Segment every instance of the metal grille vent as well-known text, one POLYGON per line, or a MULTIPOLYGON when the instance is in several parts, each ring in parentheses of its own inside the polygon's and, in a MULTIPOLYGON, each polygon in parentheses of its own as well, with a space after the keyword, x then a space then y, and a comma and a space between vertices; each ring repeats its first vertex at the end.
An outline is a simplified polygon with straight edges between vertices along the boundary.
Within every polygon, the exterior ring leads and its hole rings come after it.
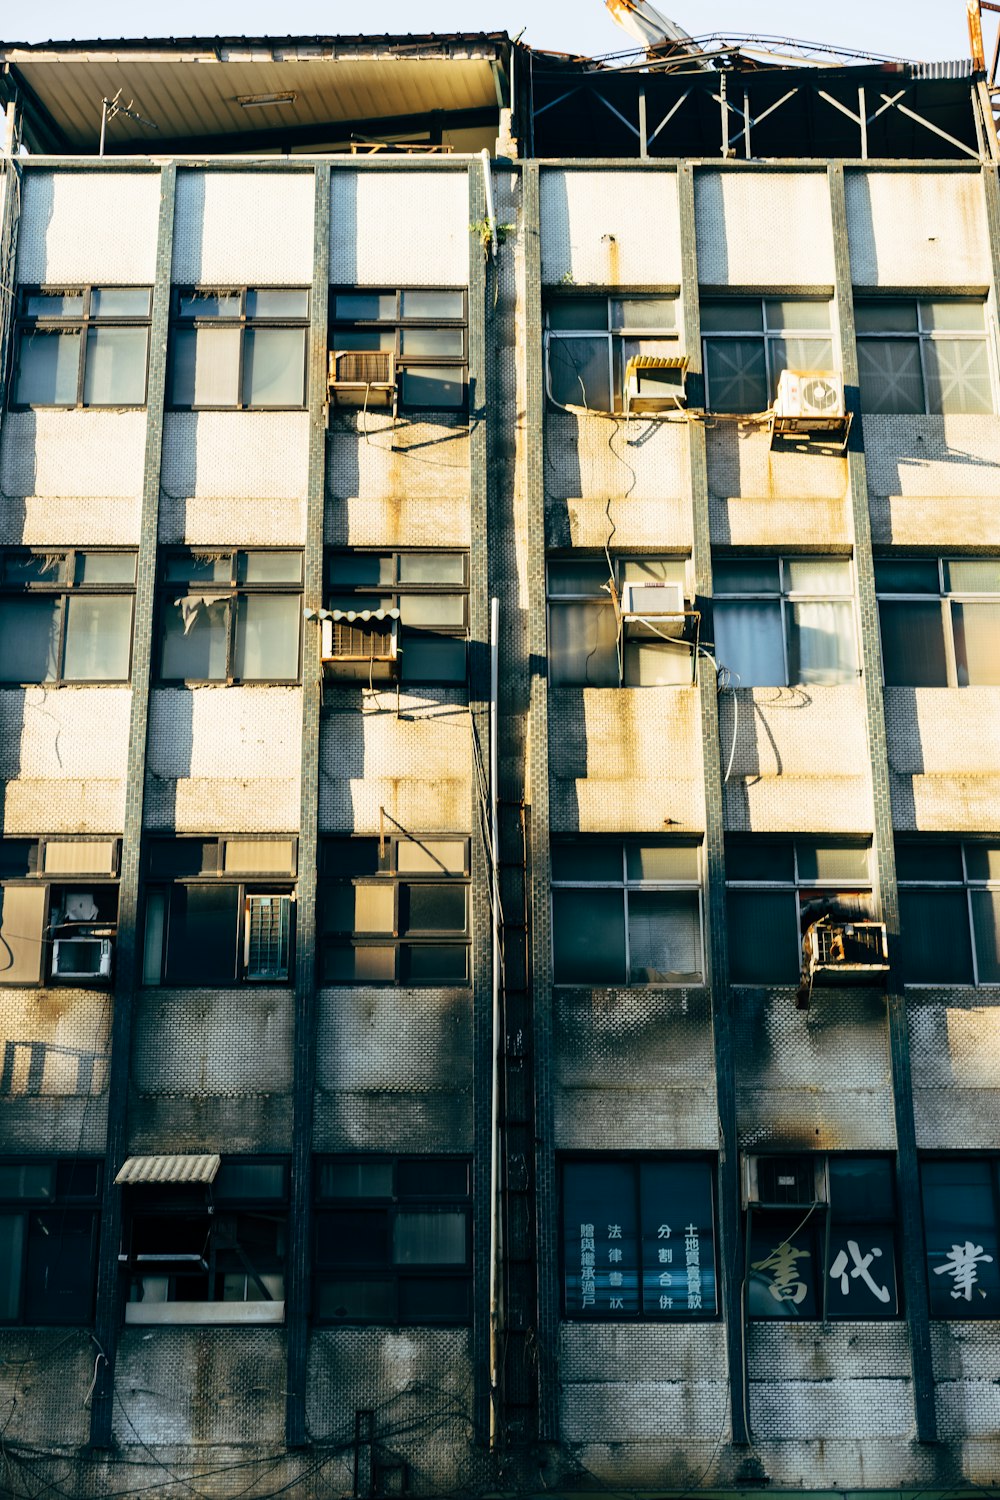
POLYGON ((335 352, 331 357, 332 368, 330 373, 332 381, 353 384, 392 384, 394 380, 393 355, 391 351, 353 351, 349 352, 335 352))
POLYGON ((288 894, 278 895, 252 895, 247 897, 245 930, 246 936, 245 969, 247 979, 284 981, 289 977, 290 919, 291 898, 288 894))

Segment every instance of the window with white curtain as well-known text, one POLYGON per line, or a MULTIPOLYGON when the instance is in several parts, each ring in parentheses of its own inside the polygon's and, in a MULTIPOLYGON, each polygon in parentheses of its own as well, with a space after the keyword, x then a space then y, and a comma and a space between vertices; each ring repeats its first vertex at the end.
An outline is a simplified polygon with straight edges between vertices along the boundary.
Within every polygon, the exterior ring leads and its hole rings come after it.
MULTIPOLYGON (((611 577, 607 558, 578 557, 549 560, 547 571, 548 591, 548 658, 551 683, 595 687, 689 685, 693 682, 693 647, 685 638, 656 638, 652 632, 640 638, 620 638, 610 588, 611 577)), ((624 583, 677 583, 684 597, 686 566, 684 558, 617 557, 611 561, 615 585, 620 595, 624 583)))
POLYGON ((0 684, 45 684, 121 682, 129 680, 136 559, 133 551, 98 551, 26 552, 13 550, 0 552, 0 684))
POLYGON ((305 404, 305 376, 310 293, 307 288, 240 288, 219 289, 175 288, 170 356, 169 405, 182 409, 301 409, 305 404))
POLYGON ((282 550, 228 551, 191 551, 168 554, 161 564, 159 677, 161 681, 215 682, 290 682, 299 680, 302 611, 302 553, 282 550))
POLYGON ((756 557, 718 560, 714 564, 714 621, 716 661, 730 670, 737 686, 833 685, 850 681, 858 672, 852 569, 850 559, 825 557, 756 557))
POLYGON ((138 407, 145 406, 151 294, 148 287, 86 287, 69 288, 25 288, 20 292, 11 403, 16 407, 138 407))
POLYGON ((742 414, 764 412, 776 395, 781 370, 828 372, 834 370, 830 301, 821 299, 711 297, 702 299, 701 310, 707 409, 718 412, 742 414))
POLYGON ((875 560, 876 590, 878 594, 884 678, 887 686, 935 687, 1000 686, 1000 558, 894 558, 875 560))
POLYGON ((982 298, 946 298, 920 299, 899 297, 891 298, 859 298, 854 305, 862 412, 871 413, 991 413, 994 409, 991 369, 985 326, 985 305, 982 298))

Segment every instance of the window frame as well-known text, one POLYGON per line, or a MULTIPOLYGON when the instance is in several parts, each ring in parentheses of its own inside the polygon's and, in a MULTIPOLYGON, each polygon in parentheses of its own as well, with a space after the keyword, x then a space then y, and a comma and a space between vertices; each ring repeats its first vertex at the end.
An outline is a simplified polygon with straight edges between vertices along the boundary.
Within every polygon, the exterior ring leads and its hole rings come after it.
MULTIPOLYGON (((682 319, 679 287, 673 286, 658 291, 632 290, 622 287, 603 292, 586 288, 566 287, 546 287, 543 292, 543 360, 546 402, 549 409, 561 410, 576 407, 578 403, 561 403, 553 396, 550 362, 550 351, 553 340, 598 340, 603 336, 607 339, 608 387, 611 397, 611 412, 621 412, 624 408, 624 366, 622 346, 629 340, 657 340, 668 346, 670 355, 683 352, 682 319), (657 323, 633 327, 614 327, 613 303, 633 302, 653 302, 674 301, 674 327, 666 328, 657 323), (572 301, 605 302, 606 328, 581 329, 553 328, 549 322, 552 306, 572 301)), ((604 410, 582 402, 577 409, 598 412, 604 410)))
POLYGON ((140 284, 91 283, 74 286, 26 283, 18 285, 19 307, 11 341, 11 372, 9 410, 21 412, 36 410, 87 410, 108 411, 145 409, 148 403, 150 339, 153 287, 140 284), (89 329, 110 328, 143 328, 147 329, 142 399, 137 402, 88 403, 84 401, 89 329), (22 336, 37 331, 48 334, 80 332, 75 401, 35 403, 18 401, 16 395, 20 373, 22 336), (147 291, 149 312, 144 316, 128 316, 91 314, 93 291, 147 291), (58 317, 41 314, 29 314, 26 310, 29 298, 44 295, 82 296, 83 302, 82 313, 58 317))
POLYGON ((137 955, 140 986, 151 989, 203 988, 222 989, 287 987, 295 983, 296 937, 296 902, 298 882, 298 834, 262 834, 257 835, 209 834, 154 835, 143 840, 142 923, 137 955), (234 937, 234 975, 228 979, 215 978, 203 986, 167 978, 170 931, 171 892, 178 886, 212 889, 236 889, 236 923, 234 937), (283 977, 259 976, 248 973, 249 927, 249 900, 256 896, 288 899, 287 974, 283 977), (227 872, 225 865, 227 844, 291 844, 292 871, 227 872), (216 869, 193 874, 173 875, 157 873, 153 868, 153 849, 185 844, 217 847, 216 869), (147 964, 155 957, 148 929, 151 895, 159 895, 163 902, 159 954, 159 979, 150 978, 147 964))
POLYGON ((97 1253, 100 1231, 101 1186, 104 1167, 104 1159, 96 1156, 27 1156, 17 1153, 2 1159, 3 1168, 34 1167, 45 1166, 52 1170, 53 1194, 10 1193, 0 1197, 0 1220, 20 1218, 23 1222, 19 1275, 14 1278, 17 1291, 17 1312, 13 1318, 0 1318, 0 1328, 55 1327, 92 1326, 95 1316, 97 1269, 97 1253), (29 1256, 29 1219, 33 1212, 57 1216, 60 1225, 59 1234, 64 1233, 66 1213, 88 1214, 90 1219, 90 1268, 91 1276, 89 1309, 85 1314, 68 1322, 61 1318, 29 1318, 25 1317, 26 1285, 29 1256), (76 1191, 60 1185, 60 1175, 65 1172, 72 1178, 81 1163, 94 1168, 94 1191, 76 1191))
POLYGON ((927 1271, 928 1293, 928 1314, 930 1319, 940 1323, 972 1321, 996 1321, 998 1316, 997 1308, 993 1307, 978 1315, 971 1310, 977 1305, 970 1296, 967 1302, 968 1312, 960 1309, 960 1299, 951 1296, 956 1305, 954 1312, 950 1308, 947 1315, 935 1312, 931 1292, 936 1283, 932 1278, 935 1270, 930 1265, 924 1184, 924 1166, 941 1166, 960 1163, 985 1164, 990 1170, 990 1200, 993 1216, 994 1232, 1000 1247, 1000 1156, 988 1150, 973 1150, 962 1152, 929 1150, 919 1152, 920 1224, 924 1262, 927 1271))
POLYGON ((839 687, 856 680, 861 676, 860 637, 858 625, 857 580, 854 555, 844 556, 837 554, 812 555, 800 553, 768 553, 750 557, 730 556, 715 558, 712 562, 757 563, 776 561, 778 568, 778 590, 755 589, 737 593, 720 591, 713 578, 713 636, 718 605, 737 601, 746 602, 778 603, 781 628, 784 683, 780 684, 747 684, 752 691, 755 686, 812 687, 839 687), (794 624, 794 616, 790 621, 789 612, 797 605, 811 603, 846 604, 850 606, 853 631, 852 643, 856 666, 850 674, 832 683, 803 683, 790 681, 790 630, 794 624), (850 579, 849 591, 841 594, 811 592, 785 587, 786 564, 800 562, 843 562, 848 564, 850 579))
POLYGON ((309 353, 311 318, 312 289, 310 285, 241 283, 237 284, 175 284, 171 287, 170 332, 165 388, 165 409, 169 411, 223 411, 286 412, 307 410, 309 405, 309 353), (221 404, 177 403, 173 397, 176 362, 175 333, 179 330, 195 330, 200 328, 239 330, 237 381, 237 401, 221 404), (303 329, 302 401, 294 404, 266 404, 245 402, 243 398, 246 373, 246 333, 257 330, 303 329), (269 317, 247 314, 248 294, 262 292, 300 292, 307 296, 306 314, 296 317, 285 315, 269 317), (225 297, 240 296, 240 312, 230 316, 214 316, 180 312, 182 301, 199 295, 225 297))
POLYGON ((467 988, 472 982, 471 958, 472 928, 471 844, 470 836, 431 832, 411 835, 387 831, 381 840, 379 835, 323 834, 320 839, 317 934, 320 988, 467 988), (426 930, 414 936, 403 933, 400 914, 402 886, 441 883, 465 891, 465 929, 460 938, 450 929, 426 930), (393 894, 393 926, 391 932, 339 932, 327 930, 324 906, 327 890, 366 887, 385 889, 391 886, 393 894), (358 978, 336 979, 327 976, 326 948, 374 949, 394 948, 393 979, 358 978), (421 979, 404 972, 409 962, 408 949, 446 947, 465 950, 465 977, 459 980, 421 979), (463 873, 398 870, 398 850, 401 845, 447 843, 463 849, 463 873), (379 845, 384 844, 386 868, 372 873, 339 876, 328 872, 325 865, 333 845, 346 842, 358 845, 375 845, 378 864, 382 862, 379 845))
MULTIPOLYGON (((546 655, 550 687, 558 689, 599 687, 604 685, 553 679, 552 666, 552 611, 562 606, 589 607, 614 610, 614 603, 609 591, 602 595, 596 592, 554 592, 551 587, 551 571, 552 565, 602 562, 601 555, 592 556, 581 553, 572 555, 548 554, 545 563, 546 605, 546 655)), ((626 654, 629 645, 636 649, 636 654, 644 648, 657 647, 658 643, 650 638, 629 638, 619 630, 617 648, 618 688, 664 687, 677 689, 694 686, 696 677, 697 652, 693 643, 681 637, 664 640, 662 648, 665 656, 672 645, 690 657, 690 669, 687 681, 655 684, 627 683, 626 654)), ((622 576, 623 569, 631 564, 680 564, 684 574, 681 585, 686 612, 691 592, 689 583, 691 554, 666 554, 614 553, 611 558, 614 582, 620 598, 624 583, 639 580, 625 580, 622 576)))
POLYGON ((443 547, 385 548, 326 548, 324 555, 324 600, 327 608, 344 608, 342 604, 333 605, 331 601, 357 598, 362 607, 370 607, 378 600, 379 607, 399 609, 401 596, 437 597, 445 596, 462 597, 464 621, 462 626, 407 625, 399 618, 399 648, 402 665, 400 685, 429 685, 466 690, 468 685, 468 667, 470 632, 470 554, 468 549, 443 547), (406 640, 427 638, 461 641, 465 647, 465 669, 461 678, 437 677, 425 675, 406 676, 406 640), (406 583, 399 579, 401 559, 419 556, 444 556, 461 558, 463 565, 463 580, 462 584, 406 583), (336 560, 357 557, 390 558, 393 580, 386 585, 370 584, 336 585, 330 576, 336 560))
POLYGON ((1000 890, 1000 875, 994 881, 988 878, 978 879, 969 875, 967 853, 968 846, 1000 846, 1000 839, 992 841, 986 839, 961 837, 920 839, 919 835, 909 836, 897 833, 894 844, 927 849, 957 845, 960 850, 962 865, 962 879, 913 880, 897 876, 897 886, 900 893, 935 891, 960 891, 964 892, 972 970, 972 979, 967 981, 928 980, 924 981, 904 980, 905 989, 975 988, 980 989, 996 988, 1000 981, 981 981, 979 975, 979 961, 973 895, 979 891, 1000 890))
MULTIPOLYGON (((944 415, 929 408, 926 344, 936 342, 978 342, 983 346, 986 357, 991 399, 990 414, 996 412, 997 377, 986 318, 987 296, 962 297, 952 293, 939 297, 931 295, 917 296, 876 294, 867 288, 854 294, 854 308, 889 303, 899 306, 906 305, 916 310, 916 327, 912 330, 856 331, 855 338, 858 345, 868 342, 915 342, 917 347, 922 399, 922 412, 868 412, 862 407, 862 415, 944 415), (949 302, 979 302, 983 311, 983 330, 935 330, 924 327, 924 303, 949 302)), ((975 412, 981 416, 989 413, 975 412)))
POLYGON ((374 287, 332 284, 329 289, 328 353, 353 351, 341 351, 336 338, 337 333, 392 332, 397 391, 397 409, 412 416, 425 412, 467 416, 469 408, 469 285, 407 285, 374 287), (408 369, 445 368, 458 370, 463 394, 462 401, 453 405, 418 405, 405 399, 403 377, 408 369), (463 296, 463 313, 461 319, 410 317, 403 312, 403 297, 408 294, 443 293, 463 296), (403 335, 407 329, 435 331, 462 331, 462 355, 422 355, 403 352, 403 335), (337 298, 348 296, 391 297, 395 298, 395 310, 392 318, 350 318, 337 316, 337 298))
MULTIPOLYGON (((716 340, 748 342, 759 339, 763 346, 765 379, 770 403, 774 402, 780 370, 775 367, 773 347, 779 341, 813 339, 831 344, 830 371, 839 372, 835 334, 835 296, 799 295, 734 291, 727 293, 701 290, 699 308, 706 303, 721 305, 725 303, 759 302, 761 313, 761 329, 703 331, 701 335, 706 411, 728 414, 728 408, 713 406, 710 386, 708 344, 716 340), (792 325, 773 328, 768 325, 767 304, 776 302, 812 302, 830 309, 826 332, 815 328, 798 329, 792 325)), ((733 414, 745 416, 764 415, 749 411, 733 414)))
POLYGON ((40 686, 47 688, 98 686, 103 688, 131 683, 134 642, 137 553, 134 548, 96 546, 55 548, 27 547, 0 547, 0 601, 34 598, 58 598, 58 675, 34 683, 2 681, 0 688, 11 689, 19 687, 40 686), (104 598, 111 597, 130 597, 133 601, 129 629, 127 674, 120 678, 68 678, 65 674, 68 618, 70 613, 67 602, 71 598, 104 598), (131 558, 133 563, 133 581, 129 583, 76 582, 77 559, 81 557, 110 556, 131 558), (17 583, 8 581, 5 576, 7 562, 26 561, 32 558, 61 559, 60 568, 53 578, 17 583))
MULTIPOLYGON (((993 603, 1000 606, 1000 587, 994 591, 977 591, 970 589, 949 589, 946 580, 946 568, 950 563, 975 562, 982 559, 958 557, 941 554, 931 557, 876 557, 874 561, 876 580, 876 597, 879 608, 880 646, 880 662, 883 687, 916 685, 887 683, 885 652, 881 622, 881 605, 883 601, 894 604, 926 604, 935 600, 939 603, 943 623, 942 634, 947 682, 938 686, 943 690, 960 689, 978 685, 958 682, 958 660, 955 646, 953 605, 967 603, 993 603), (894 591, 878 584, 877 580, 879 563, 935 563, 938 575, 938 592, 894 591)), ((928 685, 920 685, 923 691, 928 685)), ((1000 569, 1000 558, 996 562, 1000 569)))
MULTIPOLYGON (((625 980, 609 981, 588 986, 578 980, 560 980, 553 977, 553 986, 568 989, 656 988, 673 990, 697 988, 705 984, 706 921, 704 892, 705 870, 704 838, 700 835, 670 839, 655 835, 634 834, 624 837, 588 837, 587 843, 609 849, 620 846, 622 861, 622 881, 550 878, 550 890, 594 891, 598 890, 621 891, 624 935, 625 980), (672 980, 632 980, 631 975, 631 948, 628 895, 630 890, 645 894, 696 893, 698 902, 698 922, 701 968, 700 977, 672 980), (694 848, 697 853, 698 875, 685 880, 642 880, 628 877, 628 855, 630 847, 694 848)), ((550 896, 552 973, 555 977, 557 967, 555 903, 550 896)), ((571 845, 578 839, 555 837, 552 844, 571 845)))
POLYGON ((317 1327, 470 1327, 473 1317, 474 1200, 471 1156, 463 1153, 347 1153, 324 1153, 314 1158, 313 1218, 313 1287, 311 1321, 317 1327), (437 1210, 463 1212, 465 1219, 465 1260, 460 1268, 456 1263, 430 1262, 414 1266, 392 1264, 392 1227, 398 1214, 437 1210), (378 1267, 360 1258, 335 1265, 325 1260, 320 1251, 321 1218, 351 1211, 364 1212, 366 1208, 373 1213, 384 1210, 388 1229, 386 1261, 378 1267), (319 1302, 323 1280, 353 1278, 394 1287, 395 1318, 336 1318, 320 1315, 319 1302), (466 1294, 466 1310, 464 1318, 427 1317, 412 1319, 401 1317, 400 1284, 414 1281, 462 1281, 466 1294), (445 1193, 404 1196, 399 1193, 398 1172, 401 1163, 462 1163, 466 1167, 466 1194, 445 1193), (390 1165, 393 1176, 391 1195, 323 1195, 322 1174, 326 1165, 390 1165))
POLYGON ((234 674, 239 615, 237 604, 241 596, 303 596, 304 553, 300 547, 282 547, 214 548, 193 546, 162 548, 158 561, 157 593, 155 619, 156 668, 155 682, 159 685, 188 686, 293 686, 301 684, 303 663, 303 611, 298 612, 297 670, 292 677, 243 677, 234 674), (163 667, 169 606, 185 596, 216 598, 227 594, 226 675, 206 678, 163 676, 163 667), (248 556, 282 554, 299 559, 299 579, 297 583, 238 581, 242 560, 248 556), (168 564, 180 560, 220 560, 228 556, 230 560, 229 582, 185 582, 167 579, 168 564))
MULTIPOLYGON (((111 976, 69 977, 52 974, 53 946, 62 928, 79 926, 106 929, 111 940, 113 959, 117 956, 119 910, 116 898, 114 919, 104 920, 98 917, 87 923, 53 922, 56 892, 82 893, 91 888, 120 892, 121 836, 116 834, 12 836, 0 839, 0 854, 5 845, 14 844, 34 846, 34 869, 25 875, 0 874, 0 893, 10 889, 34 889, 44 891, 39 933, 40 953, 38 979, 12 979, 0 974, 0 985, 21 989, 74 988, 89 989, 114 987, 114 963, 111 976), (112 845, 112 871, 74 874, 70 872, 45 869, 46 848, 55 845, 95 844, 106 843, 112 845)), ((95 935, 87 932, 79 934, 81 938, 95 935)), ((0 902, 0 920, 4 903, 0 902)), ((31 941, 27 934, 20 935, 31 941)))

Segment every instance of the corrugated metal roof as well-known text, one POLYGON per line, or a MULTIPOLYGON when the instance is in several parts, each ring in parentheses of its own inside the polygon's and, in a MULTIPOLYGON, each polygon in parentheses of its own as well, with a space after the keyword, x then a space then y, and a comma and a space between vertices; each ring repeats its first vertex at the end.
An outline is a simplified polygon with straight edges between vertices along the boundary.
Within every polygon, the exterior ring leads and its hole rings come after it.
POLYGON ((971 58, 958 58, 960 59, 932 62, 915 62, 908 65, 908 70, 914 78, 967 79, 972 77, 975 72, 975 66, 971 58))
POLYGON ((220 1155, 169 1155, 165 1156, 137 1156, 127 1159, 117 1174, 115 1180, 116 1185, 212 1183, 217 1175, 221 1162, 220 1155))

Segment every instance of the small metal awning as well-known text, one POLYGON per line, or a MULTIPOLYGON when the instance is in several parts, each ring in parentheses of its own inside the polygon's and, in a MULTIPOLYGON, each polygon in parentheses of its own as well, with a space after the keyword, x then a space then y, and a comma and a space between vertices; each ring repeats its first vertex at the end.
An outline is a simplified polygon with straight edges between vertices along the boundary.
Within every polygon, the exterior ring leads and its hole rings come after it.
POLYGON ((159 1184, 212 1184, 220 1168, 221 1158, 218 1154, 206 1155, 135 1156, 127 1159, 115 1177, 116 1185, 159 1184))
POLYGON ((397 608, 369 610, 348 610, 336 609, 329 612, 329 617, 335 622, 357 623, 379 622, 399 620, 401 611, 397 608))
POLYGON ((686 372, 689 365, 689 359, 688 355, 666 356, 636 355, 629 358, 627 368, 627 372, 634 370, 665 370, 678 369, 686 372))

